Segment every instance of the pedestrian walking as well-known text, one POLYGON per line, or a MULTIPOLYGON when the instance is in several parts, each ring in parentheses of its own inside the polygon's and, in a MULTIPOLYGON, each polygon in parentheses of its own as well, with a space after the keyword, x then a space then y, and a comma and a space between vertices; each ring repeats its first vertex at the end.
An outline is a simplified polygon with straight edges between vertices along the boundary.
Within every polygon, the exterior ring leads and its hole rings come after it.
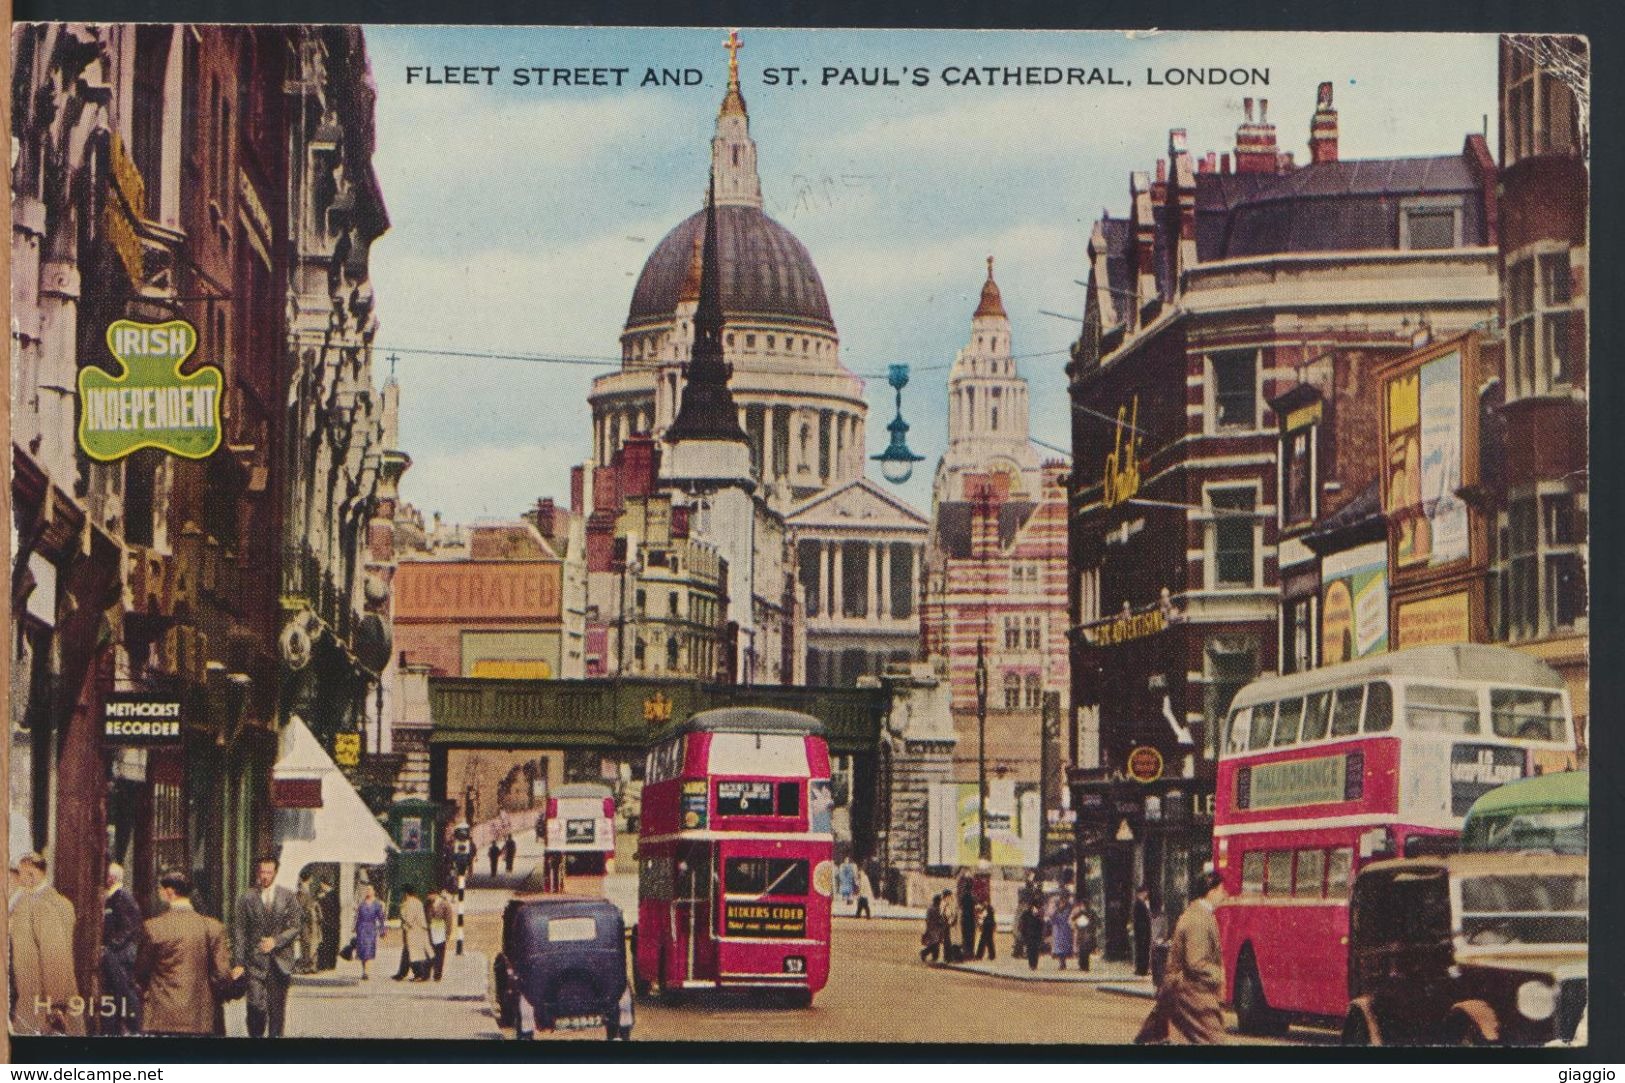
POLYGON ((75 914, 73 904, 48 883, 46 860, 39 853, 29 853, 18 861, 19 892, 9 914, 10 957, 12 962, 12 1033, 17 1035, 84 1034, 84 1013, 71 1011, 71 1001, 81 995, 77 984, 73 953, 75 914))
POLYGON ((502 847, 494 837, 488 850, 488 855, 490 866, 490 874, 493 879, 497 876, 499 863, 502 856, 502 847))
POLYGON ((505 872, 512 874, 517 853, 517 842, 510 833, 506 838, 503 847, 503 856, 505 872))
POLYGON ((962 870, 956 885, 957 902, 960 918, 960 939, 965 957, 969 958, 974 950, 977 932, 976 896, 974 882, 970 870, 962 870))
POLYGON ((943 924, 942 903, 943 897, 940 893, 932 898, 927 910, 924 931, 921 938, 922 948, 920 955, 922 962, 937 962, 943 941, 943 924))
POLYGON ((996 961, 997 956, 995 935, 996 923, 994 908, 991 901, 980 907, 980 938, 978 942, 975 957, 979 960, 985 957, 991 961, 996 961))
POLYGON ((872 910, 873 890, 872 881, 867 871, 859 868, 856 873, 857 893, 857 903, 855 916, 865 918, 872 918, 872 910))
POLYGON ((1070 892, 1063 888, 1052 900, 1047 916, 1052 954, 1058 962, 1059 969, 1064 971, 1067 967, 1067 962, 1074 952, 1074 928, 1072 922, 1072 914, 1073 904, 1070 892))
POLYGON ((141 1029, 148 1034, 188 1036, 224 1034, 223 1015, 217 1008, 221 995, 231 996, 230 984, 243 978, 245 967, 231 967, 225 929, 220 920, 196 913, 192 903, 193 885, 185 873, 170 870, 159 878, 158 896, 165 910, 145 922, 134 974, 143 991, 141 1029))
POLYGON ((1166 1041, 1175 1034, 1190 1044, 1226 1044, 1221 1004, 1224 981, 1223 961, 1214 908, 1225 896, 1223 881, 1216 873, 1206 873, 1192 891, 1196 897, 1177 921, 1171 940, 1166 973, 1151 1011, 1134 1040, 1136 1045, 1166 1041))
POLYGON ((1021 918, 1033 903, 1042 899, 1042 892, 1038 885, 1037 874, 1029 871, 1023 885, 1017 895, 1017 919, 1014 923, 1014 937, 1012 950, 1014 955, 1019 957, 1027 954, 1021 918))
POLYGON ((375 890, 370 883, 362 886, 362 897, 357 906, 354 922, 354 933, 353 948, 355 956, 360 960, 362 969, 362 980, 370 980, 368 965, 376 956, 379 939, 387 933, 387 914, 382 902, 377 899, 375 890))
POLYGON ((287 994, 295 964, 294 944, 300 933, 302 912, 294 892, 274 885, 280 863, 275 858, 263 857, 256 864, 256 887, 238 898, 232 930, 234 959, 247 975, 247 1026, 250 1037, 283 1037, 287 994))
POLYGON ((961 917, 957 897, 954 890, 948 889, 942 892, 943 944, 944 960, 949 963, 962 962, 964 946, 962 939, 961 917))
POLYGON ((1030 970, 1036 970, 1043 945, 1044 935, 1043 931, 1044 921, 1039 902, 1035 900, 1028 903, 1021 913, 1018 922, 1018 929, 1024 954, 1027 959, 1030 970))
POLYGON ((402 897, 399 913, 403 941, 401 967, 394 977, 396 981, 405 980, 409 974, 413 981, 430 981, 429 969, 433 954, 430 942, 427 917, 424 905, 414 886, 405 884, 402 889, 402 897))
POLYGON ((1136 892, 1133 908, 1132 923, 1134 946, 1134 973, 1138 976, 1144 976, 1150 973, 1150 960, 1152 933, 1151 928, 1152 911, 1149 886, 1141 884, 1136 892))
POLYGON ((102 1032, 115 1035, 136 1032, 140 1025, 142 1010, 141 995, 135 979, 135 969, 143 928, 143 917, 140 908, 124 885, 124 871, 121 865, 112 862, 108 867, 105 886, 102 944, 100 966, 104 996, 111 998, 113 1012, 104 1019, 102 1032))
POLYGON ((449 934, 455 920, 455 907, 453 894, 449 885, 445 885, 430 900, 428 910, 430 942, 433 954, 431 965, 432 976, 435 981, 442 981, 449 934))
POLYGON ((1096 949, 1099 923, 1096 915, 1086 898, 1080 898, 1072 911, 1072 920, 1079 971, 1088 972, 1092 955, 1096 949))
POLYGON ((857 894, 857 869, 849 854, 836 868, 836 883, 837 893, 843 907, 853 905, 857 894))

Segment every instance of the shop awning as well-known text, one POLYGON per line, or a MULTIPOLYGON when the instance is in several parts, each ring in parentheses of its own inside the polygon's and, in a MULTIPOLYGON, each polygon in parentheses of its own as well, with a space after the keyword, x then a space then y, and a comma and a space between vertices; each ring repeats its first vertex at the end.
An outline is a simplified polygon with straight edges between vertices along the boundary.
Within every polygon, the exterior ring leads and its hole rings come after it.
POLYGON ((295 715, 283 731, 280 756, 273 770, 274 780, 320 780, 321 808, 285 808, 276 810, 276 837, 281 850, 278 884, 295 887, 303 867, 316 862, 373 865, 384 863, 395 844, 302 720, 295 715))

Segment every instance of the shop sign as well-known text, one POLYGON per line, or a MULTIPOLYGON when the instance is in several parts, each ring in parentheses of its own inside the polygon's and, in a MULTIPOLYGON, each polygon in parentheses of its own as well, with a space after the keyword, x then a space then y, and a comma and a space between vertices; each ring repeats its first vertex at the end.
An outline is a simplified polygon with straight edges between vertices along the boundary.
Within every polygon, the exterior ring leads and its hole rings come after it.
POLYGON ((1133 749, 1127 759, 1127 770, 1130 778, 1142 783, 1151 783, 1161 778, 1164 767, 1163 757, 1158 749, 1148 746, 1141 746, 1133 749))
POLYGON ((708 819, 708 792, 704 780, 689 780, 682 783, 680 816, 681 814, 681 830, 693 830, 706 828, 708 819))
POLYGON ((359 765, 361 749, 361 735, 357 733, 338 733, 334 739, 334 763, 340 767, 355 767, 359 765))
POLYGON ((445 621, 471 618, 555 621, 560 617, 562 565, 557 561, 495 561, 401 561, 391 584, 397 621, 445 621))
POLYGON ((672 714, 672 704, 670 698, 658 691, 654 695, 646 699, 643 704, 643 717, 645 722, 652 725, 661 724, 670 721, 672 714))
POLYGON ((179 744, 182 738, 182 705, 174 696, 145 693, 109 693, 104 703, 104 741, 114 746, 146 746, 179 744))
POLYGON ((1363 752, 1356 751, 1345 754, 1289 760, 1243 767, 1236 773, 1236 807, 1245 810, 1260 810, 1295 806, 1346 802, 1359 799, 1363 793, 1363 752))
POLYGON ((1467 643, 1470 638, 1470 616, 1469 595, 1465 592, 1458 592, 1436 598, 1399 604, 1396 620, 1399 646, 1405 648, 1435 644, 1467 643))
POLYGON ((317 778, 278 778, 272 780, 272 806, 279 809, 315 809, 323 807, 321 779, 317 778))
POLYGON ((1386 543, 1374 542, 1323 558, 1321 573, 1322 578, 1321 611, 1323 664, 1329 665, 1386 652, 1389 635, 1386 543))
POLYGON ((180 370, 197 346, 199 336, 191 324, 181 319, 152 325, 121 319, 109 324, 105 340, 120 369, 115 376, 94 365, 85 365, 77 374, 80 403, 79 445, 90 458, 100 462, 112 462, 143 448, 155 448, 189 459, 204 459, 218 449, 222 434, 220 413, 223 379, 220 369, 206 364, 183 376, 180 370))
POLYGON ((547 661, 539 659, 479 659, 474 662, 471 676, 479 678, 491 678, 541 680, 550 679, 553 675, 552 665, 547 661))
POLYGON ((104 208, 103 222, 109 242, 117 255, 132 286, 139 289, 145 278, 143 249, 136 224, 146 206, 144 178, 125 148, 122 138, 115 131, 110 140, 109 169, 112 190, 104 208))
POLYGON ((800 939, 806 936, 806 909, 805 904, 745 902, 727 901, 725 909, 725 935, 786 939, 800 939))
POLYGON ((1141 440, 1137 427, 1138 398, 1134 396, 1131 407, 1120 407, 1118 411, 1113 451, 1107 456, 1102 476, 1103 506, 1109 508, 1125 503, 1139 493, 1141 481, 1137 454, 1141 440), (1128 435, 1125 443, 1125 428, 1128 435))
POLYGON ((1524 749, 1463 743, 1452 745, 1450 770, 1452 815, 1464 816, 1476 800, 1491 790, 1524 777, 1524 749))
POLYGON ((1086 633, 1093 645, 1101 646, 1121 643, 1160 633, 1167 628, 1167 615, 1162 607, 1158 606, 1140 613, 1125 613, 1085 629, 1086 633))
POLYGON ((1468 509, 1457 493, 1463 484, 1463 354, 1459 346, 1390 378, 1386 383, 1385 437, 1386 459, 1383 472, 1383 506, 1397 530, 1394 555, 1397 567, 1436 567, 1469 557, 1468 509))
POLYGON ((1317 423, 1322 417, 1323 405, 1319 400, 1300 407, 1289 412, 1284 423, 1284 431, 1291 432, 1317 423))

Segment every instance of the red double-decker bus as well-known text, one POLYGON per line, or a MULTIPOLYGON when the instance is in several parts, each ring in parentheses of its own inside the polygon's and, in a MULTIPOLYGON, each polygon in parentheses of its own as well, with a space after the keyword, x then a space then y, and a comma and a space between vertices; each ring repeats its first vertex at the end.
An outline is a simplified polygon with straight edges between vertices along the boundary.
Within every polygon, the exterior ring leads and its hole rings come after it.
POLYGON ((1229 995, 1244 1033, 1279 1032, 1291 1015, 1341 1019, 1347 1007, 1348 894, 1363 862, 1414 852, 1457 835, 1473 802, 1494 787, 1536 773, 1538 767, 1563 767, 1576 748, 1567 692, 1557 672, 1528 655, 1498 647, 1460 644, 1414 648, 1322 669, 1254 682, 1236 695, 1231 708, 1216 778, 1214 860, 1231 897, 1217 910, 1229 995))
POLYGON ((821 723, 809 715, 767 708, 727 708, 698 713, 659 736, 647 756, 639 847, 639 915, 634 976, 640 993, 657 986, 667 998, 695 988, 752 987, 774 990, 790 1002, 804 1007, 827 982, 834 868, 829 758, 821 723))

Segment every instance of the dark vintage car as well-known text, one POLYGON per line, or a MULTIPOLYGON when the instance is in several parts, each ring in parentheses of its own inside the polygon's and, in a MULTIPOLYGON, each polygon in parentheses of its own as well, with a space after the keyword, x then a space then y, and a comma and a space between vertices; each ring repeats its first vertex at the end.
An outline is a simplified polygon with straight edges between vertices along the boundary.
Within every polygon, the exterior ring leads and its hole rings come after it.
POLYGON ((1374 862, 1359 872, 1350 905, 1349 975, 1351 1003, 1342 1034, 1345 1044, 1434 1045, 1534 1045, 1573 1039, 1587 1003, 1588 914, 1587 859, 1570 855, 1530 853, 1464 854, 1374 862))
POLYGON ((631 994, 627 979, 624 918, 618 906, 602 898, 550 894, 544 897, 518 897, 509 902, 504 912, 502 948, 493 966, 499 1026, 513 1026, 521 1038, 537 1030, 580 1029, 603 1026, 608 1039, 631 1037, 631 994))

